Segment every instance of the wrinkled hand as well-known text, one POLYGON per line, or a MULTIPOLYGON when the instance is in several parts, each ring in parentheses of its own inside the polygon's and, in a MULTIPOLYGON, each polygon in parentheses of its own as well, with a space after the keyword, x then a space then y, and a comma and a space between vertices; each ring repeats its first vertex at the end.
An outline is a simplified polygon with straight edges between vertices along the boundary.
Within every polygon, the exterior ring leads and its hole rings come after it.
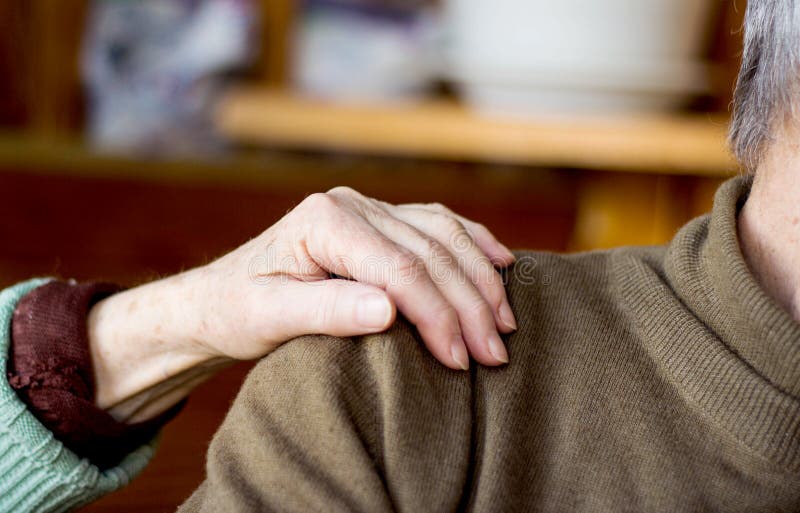
POLYGON ((392 205, 374 200, 345 187, 310 196, 258 237, 208 265, 122 292, 97 303, 88 314, 88 333, 96 384, 96 404, 122 421, 143 421, 171 406, 233 359, 261 358, 289 339, 306 334, 353 336, 383 331, 393 323, 397 309, 416 325, 427 347, 438 360, 453 369, 468 369, 470 355, 481 364, 496 365, 509 361, 499 334, 515 330, 516 326, 497 267, 510 265, 515 257, 484 228, 439 205, 392 205))
POLYGON ((517 327, 499 274, 494 266, 505 267, 515 258, 485 227, 464 218, 439 205, 393 205, 368 198, 349 188, 341 187, 310 196, 264 233, 203 269, 203 279, 212 304, 205 330, 205 343, 220 354, 239 359, 257 358, 297 335, 321 333, 337 336, 352 336, 384 331, 395 321, 395 307, 417 327, 428 348, 439 361, 454 369, 467 369, 470 355, 481 364, 495 365, 509 361, 498 332, 511 332, 517 327))

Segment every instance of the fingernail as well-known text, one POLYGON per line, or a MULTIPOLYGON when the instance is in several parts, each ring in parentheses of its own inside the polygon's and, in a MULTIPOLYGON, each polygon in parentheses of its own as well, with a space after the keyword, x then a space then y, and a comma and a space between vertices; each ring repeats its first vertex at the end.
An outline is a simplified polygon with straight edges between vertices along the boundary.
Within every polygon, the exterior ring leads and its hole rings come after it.
POLYGON ((463 370, 469 370, 469 358, 463 341, 460 339, 452 343, 451 348, 451 354, 453 359, 458 366, 463 370))
POLYGON ((497 335, 494 335, 489 338, 488 344, 490 353, 499 361, 503 363, 508 363, 509 360, 507 351, 503 343, 497 335))
POLYGON ((511 250, 506 246, 501 243, 498 242, 501 248, 502 249, 506 252, 507 256, 511 259, 512 262, 516 260, 515 256, 511 250))
POLYGON ((498 314, 502 322, 509 328, 513 330, 517 330, 518 326, 516 322, 515 317, 509 305, 505 302, 500 305, 498 309, 498 314))
POLYGON ((360 297, 357 304, 356 313, 356 320, 359 325, 369 329, 380 329, 386 327, 391 319, 392 311, 391 305, 386 297, 378 294, 367 294, 360 297))

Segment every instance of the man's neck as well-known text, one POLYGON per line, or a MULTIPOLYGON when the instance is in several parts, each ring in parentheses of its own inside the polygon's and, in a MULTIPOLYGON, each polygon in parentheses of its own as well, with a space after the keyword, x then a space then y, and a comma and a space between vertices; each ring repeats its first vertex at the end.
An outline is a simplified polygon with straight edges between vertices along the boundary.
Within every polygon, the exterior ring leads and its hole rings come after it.
POLYGON ((742 251, 748 266, 761 286, 800 323, 800 244, 800 177, 800 153, 797 148, 773 148, 759 168, 749 197, 739 215, 738 230, 742 251))

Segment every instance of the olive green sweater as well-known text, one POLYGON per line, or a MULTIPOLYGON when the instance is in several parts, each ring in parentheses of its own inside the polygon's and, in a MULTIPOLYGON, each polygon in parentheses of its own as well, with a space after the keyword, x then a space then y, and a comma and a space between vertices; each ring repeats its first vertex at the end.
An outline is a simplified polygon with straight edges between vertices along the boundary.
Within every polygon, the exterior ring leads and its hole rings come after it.
POLYGON ((449 371, 427 354, 413 328, 401 322, 386 334, 356 339, 305 337, 283 347, 261 362, 252 372, 208 452, 207 479, 179 511, 186 512, 478 512, 643 512, 715 511, 734 512, 800 511, 800 326, 759 288, 746 266, 737 244, 736 216, 750 182, 739 177, 721 187, 712 214, 687 224, 668 247, 632 248, 565 256, 538 253, 522 254, 509 276, 508 290, 520 327, 508 340, 511 363, 505 368, 472 367, 470 372, 449 371))

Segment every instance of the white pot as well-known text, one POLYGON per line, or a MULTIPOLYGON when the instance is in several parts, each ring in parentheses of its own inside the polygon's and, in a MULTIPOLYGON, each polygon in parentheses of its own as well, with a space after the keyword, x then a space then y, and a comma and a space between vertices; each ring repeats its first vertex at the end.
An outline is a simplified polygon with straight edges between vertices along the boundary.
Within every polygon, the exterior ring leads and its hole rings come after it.
POLYGON ((700 58, 713 9, 712 0, 448 0, 446 9, 447 41, 445 52, 447 75, 463 87, 467 96, 485 108, 491 108, 492 98, 497 98, 503 109, 514 108, 515 103, 526 104, 534 110, 649 110, 670 106, 687 95, 705 88, 705 70, 700 58))

